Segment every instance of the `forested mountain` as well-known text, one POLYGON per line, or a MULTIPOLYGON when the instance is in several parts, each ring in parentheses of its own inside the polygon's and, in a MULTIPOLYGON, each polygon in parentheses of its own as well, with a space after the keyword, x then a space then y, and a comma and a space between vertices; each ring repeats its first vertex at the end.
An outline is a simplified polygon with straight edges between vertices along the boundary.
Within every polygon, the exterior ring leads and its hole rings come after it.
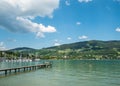
MULTIPOLYGON (((120 41, 103 41, 95 40, 91 40, 92 41, 75 42, 77 43, 66 44, 58 46, 55 46, 47 48, 37 50, 35 49, 25 47, 13 49, 9 50, 4 52, 5 55, 6 53, 6 57, 11 58, 15 58, 20 56, 21 53, 23 57, 32 58, 50 59, 120 59, 120 41)), ((2 51, 0 55, 3 56, 3 55, 2 51)))
POLYGON ((69 44, 65 44, 60 46, 50 47, 46 49, 56 49, 60 50, 69 49, 79 49, 83 48, 95 50, 93 49, 106 49, 115 48, 119 48, 120 50, 120 41, 100 41, 96 40, 92 40, 90 41, 86 41, 69 44))
POLYGON ((81 59, 119 59, 120 57, 120 41, 102 41, 96 40, 92 40, 90 41, 86 41, 74 43, 61 45, 62 46, 57 46, 51 47, 44 49, 40 50, 40 54, 42 55, 46 55, 43 57, 52 56, 54 57, 52 58, 66 58, 81 59))
POLYGON ((30 51, 34 51, 32 52, 36 51, 36 49, 25 47, 19 47, 21 48, 17 48, 8 50, 8 51, 15 52, 25 52, 28 51, 26 52, 30 51))

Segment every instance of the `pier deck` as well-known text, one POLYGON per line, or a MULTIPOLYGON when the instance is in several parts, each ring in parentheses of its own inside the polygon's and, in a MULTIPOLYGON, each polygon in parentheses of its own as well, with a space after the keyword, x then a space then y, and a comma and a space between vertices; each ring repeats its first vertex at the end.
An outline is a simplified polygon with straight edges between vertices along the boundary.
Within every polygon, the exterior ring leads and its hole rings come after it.
POLYGON ((1 69, 0 68, 0 72, 3 72, 3 70, 6 76, 9 72, 9 75, 13 70, 14 72, 15 73, 19 72, 24 71, 24 72, 28 70, 34 70, 42 68, 47 68, 52 66, 52 64, 50 63, 46 63, 37 65, 25 66, 13 68, 1 69))

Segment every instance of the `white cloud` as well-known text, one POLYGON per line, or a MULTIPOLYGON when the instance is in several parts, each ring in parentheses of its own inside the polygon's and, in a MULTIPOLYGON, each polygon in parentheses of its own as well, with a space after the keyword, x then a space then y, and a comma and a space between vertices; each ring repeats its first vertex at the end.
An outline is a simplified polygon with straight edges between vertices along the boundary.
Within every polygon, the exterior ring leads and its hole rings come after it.
POLYGON ((88 39, 88 37, 84 35, 83 36, 79 36, 78 39, 83 40, 84 39, 88 39))
POLYGON ((61 44, 57 42, 53 44, 55 45, 53 46, 60 46, 61 44))
POLYGON ((80 22, 76 22, 76 25, 80 25, 81 23, 80 22))
POLYGON ((93 1, 91 0, 78 0, 78 2, 82 3, 83 2, 87 3, 93 1))
POLYGON ((67 40, 71 40, 73 38, 69 37, 68 36, 67 40))
POLYGON ((61 44, 61 40, 55 39, 54 42, 54 46, 60 46, 61 44))
POLYGON ((68 7, 70 4, 70 2, 69 1, 65 1, 65 3, 68 7))
POLYGON ((55 27, 47 25, 49 26, 46 27, 42 24, 37 24, 39 23, 32 22, 28 19, 27 18, 17 17, 17 20, 21 22, 23 26, 24 24, 25 26, 23 27, 25 27, 27 32, 32 32, 36 33, 36 36, 39 37, 44 37, 44 34, 42 33, 49 33, 56 32, 56 31, 55 27))
POLYGON ((0 42, 0 50, 6 50, 6 48, 4 42, 0 42))
POLYGON ((59 7, 59 0, 36 0, 38 1, 34 0, 0 0, 0 26, 12 32, 22 32, 20 33, 27 32, 31 32, 36 34, 37 36, 41 37, 45 34, 44 33, 48 32, 49 33, 56 32, 56 28, 52 26, 48 25, 47 27, 42 24, 38 24, 38 23, 32 21, 34 18, 38 16, 43 17, 47 16, 51 18, 53 17, 52 13, 55 12, 53 11, 59 7), (41 33, 42 35, 40 36, 39 34, 41 33))
POLYGON ((120 32, 120 28, 119 27, 115 29, 117 30, 115 31, 120 32))

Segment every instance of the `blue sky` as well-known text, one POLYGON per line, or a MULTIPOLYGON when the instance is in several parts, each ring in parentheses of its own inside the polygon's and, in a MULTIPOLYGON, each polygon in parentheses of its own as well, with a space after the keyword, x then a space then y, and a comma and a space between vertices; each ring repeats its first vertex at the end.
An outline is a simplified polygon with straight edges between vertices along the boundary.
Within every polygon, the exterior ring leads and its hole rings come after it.
POLYGON ((52 46, 56 46, 58 45, 77 42, 81 41, 92 40, 106 40, 104 41, 111 40, 120 40, 120 0, 0 0, 0 50, 11 49, 11 48, 22 47, 29 47, 39 49, 52 46))

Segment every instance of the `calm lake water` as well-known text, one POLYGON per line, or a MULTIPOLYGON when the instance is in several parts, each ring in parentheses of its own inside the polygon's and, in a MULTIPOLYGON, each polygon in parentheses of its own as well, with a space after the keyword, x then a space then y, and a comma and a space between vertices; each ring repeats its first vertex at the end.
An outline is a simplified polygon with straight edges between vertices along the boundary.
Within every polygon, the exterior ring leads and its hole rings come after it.
MULTIPOLYGON (((40 69, 35 71, 28 72, 16 74, 8 75, 9 76, 4 76, 0 77, 0 86, 120 86, 120 60, 105 60, 101 61, 85 60, 54 60, 53 63, 53 67, 51 68, 40 69)), ((40 62, 1 62, 0 65, 0 69, 4 68, 17 67, 29 65, 32 65, 42 63, 40 62)))

